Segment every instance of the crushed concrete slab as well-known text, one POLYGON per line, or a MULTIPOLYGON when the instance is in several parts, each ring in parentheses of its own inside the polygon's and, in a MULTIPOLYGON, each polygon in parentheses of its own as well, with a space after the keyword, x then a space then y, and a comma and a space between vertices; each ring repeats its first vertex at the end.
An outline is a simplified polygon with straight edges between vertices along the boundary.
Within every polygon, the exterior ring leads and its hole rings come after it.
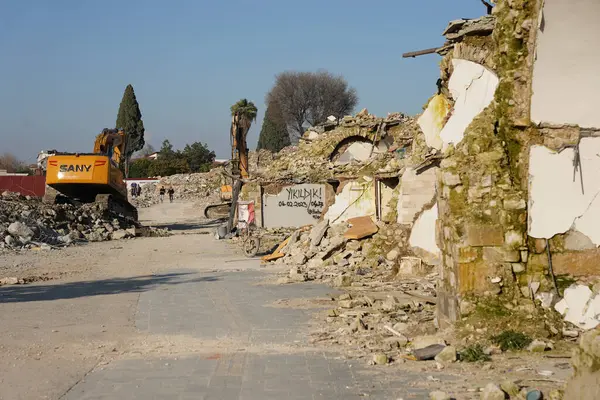
POLYGON ((329 220, 327 219, 323 219, 325 220, 319 222, 318 224, 314 226, 310 233, 309 237, 311 241, 311 246, 317 246, 319 245, 329 226, 329 220))
POLYGON ((600 315, 600 295, 593 296, 593 293, 588 286, 582 285, 574 284, 565 290, 564 294, 564 298, 555 305, 555 310, 564 316, 564 320, 573 324, 582 329, 587 330, 592 329, 600 325, 600 321, 598 318, 600 315))
POLYGON ((499 82, 498 77, 492 72, 483 66, 468 60, 458 59, 452 59, 454 71, 449 81, 449 89, 455 102, 452 115, 440 133, 440 136, 445 145, 452 144, 457 144, 461 142, 464 136, 465 131, 475 117, 481 113, 492 101, 499 82))

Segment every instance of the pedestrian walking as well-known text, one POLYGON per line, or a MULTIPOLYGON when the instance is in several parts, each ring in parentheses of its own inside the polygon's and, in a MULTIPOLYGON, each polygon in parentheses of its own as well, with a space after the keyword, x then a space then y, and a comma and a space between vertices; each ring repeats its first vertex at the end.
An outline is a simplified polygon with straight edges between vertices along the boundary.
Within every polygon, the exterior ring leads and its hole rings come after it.
POLYGON ((174 192, 174 190, 171 186, 168 191, 169 199, 171 204, 173 202, 174 192))
POLYGON ((159 194, 160 202, 162 203, 164 199, 164 196, 166 191, 163 185, 160 189, 159 194))

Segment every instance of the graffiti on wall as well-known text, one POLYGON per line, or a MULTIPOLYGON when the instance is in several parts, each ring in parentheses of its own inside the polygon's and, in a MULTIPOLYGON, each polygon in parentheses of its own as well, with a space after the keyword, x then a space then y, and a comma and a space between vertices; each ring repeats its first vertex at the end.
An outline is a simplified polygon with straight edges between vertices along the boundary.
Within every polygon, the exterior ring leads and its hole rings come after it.
POLYGON ((306 209, 307 213, 315 219, 319 219, 324 207, 324 195, 322 187, 316 188, 301 188, 291 187, 285 189, 285 193, 287 196, 287 200, 280 200, 278 204, 279 207, 299 208, 306 209))
POLYGON ((326 201, 326 192, 325 185, 321 184, 301 184, 283 188, 277 195, 265 195, 263 203, 264 205, 264 221, 266 227, 281 227, 288 226, 292 227, 313 224, 321 217, 326 201))

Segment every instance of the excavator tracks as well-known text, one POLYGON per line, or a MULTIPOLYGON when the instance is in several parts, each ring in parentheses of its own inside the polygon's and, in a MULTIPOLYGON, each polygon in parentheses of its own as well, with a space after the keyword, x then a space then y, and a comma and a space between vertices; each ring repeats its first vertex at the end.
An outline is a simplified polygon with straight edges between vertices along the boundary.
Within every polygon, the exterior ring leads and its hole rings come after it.
POLYGON ((127 201, 123 201, 109 194, 98 194, 95 199, 95 204, 99 205, 102 210, 110 212, 119 215, 137 222, 138 220, 138 212, 136 208, 127 201))
POLYGON ((109 212, 137 222, 138 220, 138 212, 136 208, 128 202, 120 200, 109 194, 97 194, 93 202, 86 202, 63 195, 55 191, 47 191, 47 192, 43 199, 44 202, 50 204, 70 204, 76 206, 80 206, 83 204, 95 204, 104 212, 109 212))
POLYGON ((216 219, 227 218, 229 215, 231 207, 232 202, 228 202, 224 203, 208 205, 204 210, 204 214, 206 218, 211 219, 216 219))

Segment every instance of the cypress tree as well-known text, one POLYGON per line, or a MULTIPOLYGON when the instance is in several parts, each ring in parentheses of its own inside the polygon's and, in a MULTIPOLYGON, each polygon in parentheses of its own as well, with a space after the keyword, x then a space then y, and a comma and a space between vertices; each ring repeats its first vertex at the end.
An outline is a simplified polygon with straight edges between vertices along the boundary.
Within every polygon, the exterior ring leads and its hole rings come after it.
POLYGON ((291 143, 287 128, 279 105, 276 102, 272 101, 268 104, 259 137, 257 150, 264 149, 274 152, 278 152, 285 147, 290 145, 291 143))
POLYGON ((124 130, 127 136, 127 142, 125 148, 124 160, 121 161, 124 168, 126 177, 128 174, 128 167, 130 158, 133 153, 142 149, 145 143, 144 138, 144 125, 142 119, 142 115, 132 85, 128 84, 125 90, 120 105, 116 122, 116 128, 124 130))

